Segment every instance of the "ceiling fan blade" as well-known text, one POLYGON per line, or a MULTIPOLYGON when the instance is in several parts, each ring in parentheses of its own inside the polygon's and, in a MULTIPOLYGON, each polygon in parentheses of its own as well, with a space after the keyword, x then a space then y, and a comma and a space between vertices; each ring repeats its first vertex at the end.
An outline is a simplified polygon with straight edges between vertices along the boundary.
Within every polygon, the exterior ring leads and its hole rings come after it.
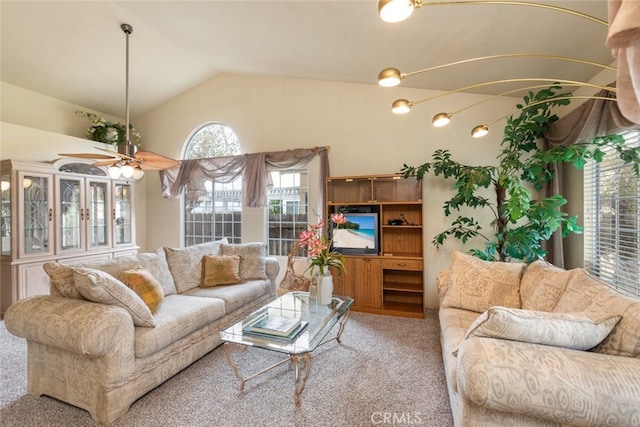
POLYGON ((141 169, 146 170, 161 170, 168 169, 179 166, 180 163, 176 160, 153 152, 147 151, 139 151, 135 154, 135 158, 139 163, 141 169))
POLYGON ((77 158, 92 159, 117 159, 117 155, 107 155, 96 153, 97 154, 83 153, 59 153, 60 156, 77 158))
POLYGON ((135 160, 134 157, 132 157, 122 153, 106 149, 98 147, 94 147, 97 149, 107 152, 112 153, 112 156, 119 157, 125 159, 131 160, 135 160))
POLYGON ((92 166, 110 166, 112 165, 120 159, 115 158, 111 158, 111 160, 108 160, 100 161, 92 163, 92 166))

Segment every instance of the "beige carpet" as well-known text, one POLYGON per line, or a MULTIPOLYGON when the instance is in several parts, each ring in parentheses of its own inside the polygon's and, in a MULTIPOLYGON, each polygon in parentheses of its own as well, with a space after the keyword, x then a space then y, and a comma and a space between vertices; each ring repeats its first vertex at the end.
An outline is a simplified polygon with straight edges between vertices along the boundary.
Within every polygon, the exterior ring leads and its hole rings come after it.
MULTIPOLYGON (((409 319, 352 312, 341 343, 334 342, 320 347, 314 352, 312 372, 302 397, 302 406, 295 408, 293 397, 294 371, 288 363, 248 382, 242 395, 237 391, 238 383, 226 361, 222 348, 217 349, 135 402, 129 412, 115 422, 113 426, 234 426, 422 426, 437 427, 453 425, 445 382, 440 351, 437 313, 431 310, 426 319, 409 319)), ((26 345, 24 341, 7 333, 0 321, 0 426, 95 426, 87 412, 47 397, 38 398, 26 394, 26 345)), ((249 349, 240 360, 240 365, 247 374, 258 371, 281 359, 284 355, 257 349, 249 349)))

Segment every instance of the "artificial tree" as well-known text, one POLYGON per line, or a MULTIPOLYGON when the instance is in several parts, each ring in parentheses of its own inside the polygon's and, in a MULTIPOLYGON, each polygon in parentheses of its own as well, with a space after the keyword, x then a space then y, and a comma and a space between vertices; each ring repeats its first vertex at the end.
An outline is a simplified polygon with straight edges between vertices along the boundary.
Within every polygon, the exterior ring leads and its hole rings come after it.
POLYGON ((431 242, 437 247, 441 246, 447 238, 453 237, 465 243, 471 238, 478 236, 485 239, 484 249, 471 249, 470 253, 484 260, 497 261, 508 261, 518 259, 529 263, 547 254, 542 245, 554 232, 561 228, 563 237, 573 233, 582 233, 582 228, 577 224, 578 216, 569 216, 560 209, 568 201, 561 195, 553 195, 536 199, 532 194, 532 188, 539 192, 554 178, 553 163, 566 163, 581 169, 589 158, 599 163, 605 155, 603 148, 608 146, 617 151, 624 162, 633 164, 633 171, 639 175, 640 149, 624 147, 624 139, 619 135, 602 136, 567 146, 540 147, 540 140, 549 125, 559 118, 551 112, 554 106, 569 104, 570 94, 557 93, 561 86, 552 86, 536 93, 530 92, 524 98, 524 103, 517 105, 520 115, 508 117, 498 157, 498 166, 469 166, 452 160, 449 150, 439 149, 432 154, 433 161, 415 167, 404 164, 401 171, 405 177, 414 176, 421 180, 431 169, 436 176, 443 175, 445 179, 454 179, 455 195, 443 204, 444 213, 448 218, 455 211, 459 214, 451 223, 451 227, 436 235, 431 242), (493 218, 488 228, 492 234, 487 234, 482 224, 472 216, 463 215, 460 211, 462 207, 491 210, 493 218), (481 189, 494 187, 495 201, 483 196, 481 189))

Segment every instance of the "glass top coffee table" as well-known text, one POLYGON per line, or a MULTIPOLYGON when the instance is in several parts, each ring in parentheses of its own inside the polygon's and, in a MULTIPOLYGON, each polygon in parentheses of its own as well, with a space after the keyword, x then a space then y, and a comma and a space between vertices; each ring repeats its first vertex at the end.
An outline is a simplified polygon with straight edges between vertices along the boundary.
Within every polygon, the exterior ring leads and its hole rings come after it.
POLYGON ((226 359, 240 382, 240 391, 244 390, 245 382, 288 361, 295 365, 295 402, 298 406, 301 402, 301 396, 311 371, 311 353, 319 346, 334 340, 341 342, 341 336, 345 326, 353 299, 349 297, 333 296, 331 304, 325 305, 317 305, 315 298, 310 297, 307 292, 290 292, 252 313, 241 321, 220 332, 221 339, 224 343, 226 359), (277 363, 247 377, 241 375, 238 365, 232 356, 233 351, 245 351, 249 346, 284 353, 289 357, 277 363), (249 326, 266 316, 300 320, 304 327, 293 339, 289 339, 268 334, 257 334, 248 330, 249 326), (339 321, 339 328, 335 337, 325 340, 326 336, 339 321))

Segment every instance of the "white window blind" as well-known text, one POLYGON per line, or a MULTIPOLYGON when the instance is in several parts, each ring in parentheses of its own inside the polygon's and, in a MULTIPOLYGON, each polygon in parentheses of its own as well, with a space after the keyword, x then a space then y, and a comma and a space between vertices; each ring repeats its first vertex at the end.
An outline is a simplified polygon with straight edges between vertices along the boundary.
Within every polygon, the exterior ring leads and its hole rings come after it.
MULTIPOLYGON (((601 163, 589 160, 584 170, 584 266, 588 272, 601 279, 620 292, 636 296, 640 295, 640 217, 639 211, 640 201, 640 181, 633 171, 631 166, 623 164, 615 150, 609 149, 601 163)), ((627 147, 640 147, 640 131, 624 131, 619 134, 625 138, 627 147)))

